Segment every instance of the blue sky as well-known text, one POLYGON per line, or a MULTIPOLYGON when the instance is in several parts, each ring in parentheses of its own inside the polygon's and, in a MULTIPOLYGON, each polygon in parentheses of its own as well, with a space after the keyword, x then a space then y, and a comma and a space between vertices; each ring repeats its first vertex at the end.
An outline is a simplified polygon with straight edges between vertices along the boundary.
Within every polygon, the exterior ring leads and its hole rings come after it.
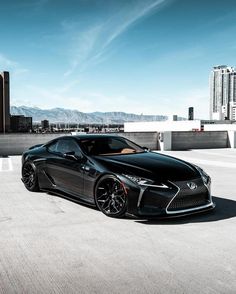
POLYGON ((236 0, 230 0, 115 0, 13 0, 2 2, 0 12, 0 71, 7 70, 11 72, 11 105, 37 106, 43 108, 62 107, 86 112, 101 111, 121 111, 148 114, 176 114, 187 117, 187 107, 195 106, 195 113, 198 118, 208 118, 209 108, 209 74, 214 65, 225 64, 231 66, 236 66, 236 0))

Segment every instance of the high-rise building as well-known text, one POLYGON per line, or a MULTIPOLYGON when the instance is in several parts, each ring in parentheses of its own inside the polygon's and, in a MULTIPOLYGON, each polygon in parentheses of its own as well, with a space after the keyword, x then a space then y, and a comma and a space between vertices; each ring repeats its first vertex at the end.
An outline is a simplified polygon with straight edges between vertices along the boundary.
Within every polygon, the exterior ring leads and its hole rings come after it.
POLYGON ((10 87, 9 83, 10 81, 9 76, 9 72, 3 71, 5 72, 0 73, 0 133, 2 133, 9 132, 10 128, 10 87))
POLYGON ((224 65, 219 66, 215 66, 212 71, 210 77, 210 120, 236 120, 236 72, 235 68, 224 65))
POLYGON ((194 107, 189 107, 188 110, 188 120, 194 120, 194 107))
POLYGON ((23 115, 11 115, 10 119, 11 125, 11 132, 30 132, 32 129, 32 117, 26 117, 23 115))
POLYGON ((49 121, 47 120, 42 120, 41 122, 41 126, 43 130, 48 130, 49 128, 49 121))

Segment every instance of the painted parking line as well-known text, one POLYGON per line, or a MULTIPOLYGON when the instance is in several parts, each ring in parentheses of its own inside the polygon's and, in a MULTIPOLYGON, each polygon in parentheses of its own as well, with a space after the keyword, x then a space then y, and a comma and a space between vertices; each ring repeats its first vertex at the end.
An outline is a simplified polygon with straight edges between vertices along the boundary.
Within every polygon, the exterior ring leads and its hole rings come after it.
POLYGON ((10 157, 5 157, 7 158, 0 158, 0 172, 8 172, 13 171, 13 167, 12 160, 10 157))

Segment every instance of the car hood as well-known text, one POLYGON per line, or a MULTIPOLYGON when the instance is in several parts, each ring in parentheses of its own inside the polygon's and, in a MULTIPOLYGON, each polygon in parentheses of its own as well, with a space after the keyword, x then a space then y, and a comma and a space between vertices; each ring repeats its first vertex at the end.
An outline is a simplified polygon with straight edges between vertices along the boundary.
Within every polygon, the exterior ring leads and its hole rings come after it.
POLYGON ((118 155, 106 156, 96 156, 96 160, 103 164, 108 170, 113 172, 120 173, 124 173, 152 179, 157 180, 163 180, 178 181, 189 180, 200 177, 199 173, 193 165, 182 160, 161 154, 153 152, 142 152, 144 153, 118 155))

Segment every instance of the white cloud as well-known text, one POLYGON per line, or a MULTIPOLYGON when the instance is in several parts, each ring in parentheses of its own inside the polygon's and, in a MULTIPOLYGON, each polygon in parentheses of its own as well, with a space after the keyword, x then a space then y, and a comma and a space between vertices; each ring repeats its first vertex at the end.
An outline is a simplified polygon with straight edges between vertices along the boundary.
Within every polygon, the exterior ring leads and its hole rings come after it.
POLYGON ((107 47, 109 44, 123 33, 133 24, 148 14, 159 6, 164 2, 167 0, 156 0, 154 1, 138 1, 136 2, 136 6, 132 4, 128 10, 123 10, 123 9, 114 16, 108 21, 107 26, 111 28, 110 34, 109 34, 107 39, 103 46, 103 48, 107 47))
POLYGON ((18 63, 10 59, 1 53, 0 54, 0 62, 2 67, 17 67, 18 65, 18 63))
MULTIPOLYGON (((102 25, 96 25, 83 32, 78 33, 73 32, 72 35, 71 39, 72 45, 70 49, 69 48, 70 63, 70 67, 64 74, 64 76, 68 76, 80 65, 84 69, 85 63, 83 62, 87 62, 96 51, 96 46, 95 46, 99 39, 99 35, 101 34, 102 30, 102 25)), ((72 31, 76 30, 75 26, 77 25, 73 24, 68 24, 68 22, 66 27, 64 23, 63 25, 66 30, 72 31)))
POLYGON ((70 37, 70 47, 69 51, 70 61, 70 68, 63 74, 67 76, 71 74, 79 67, 82 70, 91 65, 93 65, 103 61, 111 44, 121 35, 127 31, 132 25, 155 10, 161 7, 162 4, 171 0, 151 0, 143 1, 139 0, 125 5, 117 11, 99 23, 93 24, 86 30, 81 29, 79 22, 65 20, 61 23, 63 31, 66 35, 70 37))
POLYGON ((17 76, 22 74, 28 72, 29 70, 23 67, 17 62, 13 60, 1 53, 0 52, 0 57, 1 71, 10 71, 13 76, 17 76))

